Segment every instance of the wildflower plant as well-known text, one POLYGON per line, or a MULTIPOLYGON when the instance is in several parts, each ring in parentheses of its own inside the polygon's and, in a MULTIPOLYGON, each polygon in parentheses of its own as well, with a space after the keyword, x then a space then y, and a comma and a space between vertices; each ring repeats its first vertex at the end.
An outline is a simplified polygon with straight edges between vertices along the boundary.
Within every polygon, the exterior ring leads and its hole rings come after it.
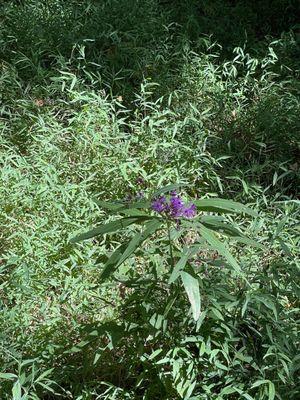
MULTIPOLYGON (((155 192, 148 199, 139 197, 130 197, 132 203, 127 199, 122 202, 109 202, 97 201, 98 205, 105 209, 111 214, 118 214, 120 218, 99 226, 72 239, 72 243, 102 235, 116 233, 135 225, 143 227, 129 239, 116 248, 104 264, 101 274, 101 280, 109 278, 129 259, 140 249, 145 241, 151 237, 167 238, 169 250, 169 266, 168 271, 164 278, 168 284, 174 284, 180 277, 191 305, 194 321, 198 320, 201 314, 199 281, 195 268, 191 262, 194 255, 208 248, 217 252, 233 270, 237 277, 243 278, 243 273, 238 263, 224 242, 220 240, 220 236, 230 236, 245 243, 256 245, 251 240, 246 238, 241 231, 235 228, 233 224, 225 223, 220 217, 206 214, 213 212, 221 214, 226 213, 241 213, 253 216, 257 214, 251 209, 239 203, 223 199, 204 199, 191 202, 185 202, 182 196, 176 191, 181 185, 169 185, 155 192), (196 233, 196 238, 189 246, 183 245, 182 239, 190 230, 196 233)), ((159 244, 154 250, 160 254, 159 244)))
MULTIPOLYGON (((138 357, 143 365, 143 372, 140 379, 144 380, 161 366, 159 374, 163 391, 174 390, 180 398, 189 399, 196 389, 199 368, 203 368, 203 358, 195 355, 190 350, 188 345, 182 348, 184 357, 177 354, 183 344, 176 337, 190 340, 188 331, 196 343, 202 342, 200 354, 206 351, 210 354, 209 362, 217 362, 209 341, 207 350, 203 350, 203 338, 200 334, 201 327, 212 312, 217 318, 216 324, 223 321, 222 310, 216 299, 218 295, 210 289, 216 281, 216 289, 224 293, 224 299, 233 298, 226 286, 220 286, 220 279, 213 276, 210 270, 203 271, 202 264, 208 265, 224 281, 235 281, 235 286, 242 292, 252 289, 246 275, 222 238, 230 238, 242 243, 259 247, 258 243, 247 238, 234 222, 229 223, 230 219, 223 217, 219 214, 239 214, 253 217, 257 215, 253 210, 237 202, 218 198, 199 199, 191 201, 185 201, 179 190, 181 185, 169 185, 140 200, 136 199, 131 202, 111 202, 97 201, 98 205, 105 209, 110 215, 118 215, 117 219, 110 221, 74 238, 73 243, 106 234, 120 235, 118 241, 122 243, 105 259, 101 254, 97 262, 101 269, 100 279, 102 283, 109 278, 116 281, 122 288, 120 293, 123 304, 121 308, 121 324, 117 327, 125 341, 132 340, 141 349, 141 353, 132 354, 133 364, 138 357), (175 350, 166 345, 159 349, 161 341, 166 342, 166 336, 173 342, 175 350), (172 373, 166 373, 164 365, 169 363, 172 373), (129 287, 131 295, 124 294, 129 287)), ((237 307, 240 303, 235 300, 228 307, 237 307)), ((136 372, 133 368, 128 374, 132 377, 136 372)), ((272 382, 267 382, 273 391, 272 382)), ((112 336, 116 327, 112 325, 112 336)), ((229 338, 227 346, 231 346, 229 338)), ((244 394, 242 386, 240 392, 244 394)), ((152 385, 149 390, 154 390, 152 385)))

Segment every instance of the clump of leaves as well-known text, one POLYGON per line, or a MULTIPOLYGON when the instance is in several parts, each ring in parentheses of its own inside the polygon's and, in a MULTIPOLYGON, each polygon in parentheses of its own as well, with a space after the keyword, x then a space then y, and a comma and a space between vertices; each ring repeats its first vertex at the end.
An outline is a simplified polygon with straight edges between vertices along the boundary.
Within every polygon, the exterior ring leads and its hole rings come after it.
MULTIPOLYGON (((225 216, 232 213, 256 217, 256 212, 240 203, 222 199, 204 199, 194 201, 195 207, 185 205, 182 198, 174 192, 175 186, 169 186, 151 194, 150 199, 129 203, 116 202, 110 203, 101 201, 97 203, 111 214, 118 214, 120 218, 99 226, 74 238, 75 242, 106 234, 114 234, 136 225, 142 227, 137 233, 122 242, 104 262, 102 255, 97 261, 102 268, 101 281, 111 278, 118 283, 123 301, 119 310, 121 318, 117 325, 111 324, 109 351, 122 354, 122 361, 131 366, 122 372, 122 387, 127 390, 158 398, 155 388, 159 388, 162 398, 221 398, 226 395, 239 396, 249 399, 275 398, 276 393, 280 395, 282 385, 289 382, 293 393, 294 361, 288 351, 279 345, 284 327, 284 320, 279 318, 275 292, 271 293, 257 286, 257 274, 245 265, 241 266, 220 237, 228 237, 236 242, 264 249, 261 244, 246 237, 235 223, 228 221, 225 216), (286 367, 280 380, 269 365, 272 348, 281 353, 280 358, 286 367), (272 336, 261 335, 264 330, 270 330, 272 325, 272 336), (190 302, 191 313, 187 304, 186 299, 190 302), (187 215, 186 209, 194 211, 187 215)), ((107 353, 98 350, 93 361, 97 364, 106 359, 107 353)), ((115 377, 110 377, 112 384, 115 377)))

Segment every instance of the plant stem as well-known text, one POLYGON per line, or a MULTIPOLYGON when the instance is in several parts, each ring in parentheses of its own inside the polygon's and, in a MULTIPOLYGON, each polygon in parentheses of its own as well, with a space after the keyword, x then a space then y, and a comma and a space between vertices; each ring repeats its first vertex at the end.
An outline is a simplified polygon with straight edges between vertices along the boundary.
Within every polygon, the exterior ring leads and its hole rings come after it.
POLYGON ((170 231, 170 223, 168 220, 167 225, 168 233, 169 247, 170 251, 171 265, 171 271, 173 271, 174 267, 174 259, 172 245, 170 231))

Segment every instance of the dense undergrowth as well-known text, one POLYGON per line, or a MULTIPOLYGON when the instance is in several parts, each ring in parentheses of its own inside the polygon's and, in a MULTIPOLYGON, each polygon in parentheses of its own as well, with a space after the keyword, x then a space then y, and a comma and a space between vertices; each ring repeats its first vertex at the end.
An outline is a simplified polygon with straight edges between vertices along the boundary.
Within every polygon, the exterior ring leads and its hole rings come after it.
MULTIPOLYGON (((299 91, 300 51, 297 1, 208 1, 109 0, 105 1, 71 0, 6 0, 0 4, 0 82, 1 176, 0 199, 1 214, 0 303, 0 399, 36 399, 216 399, 297 400, 300 394, 297 372, 299 365, 299 176, 299 91), (93 200, 109 201, 133 198, 141 192, 148 197, 157 189, 172 183, 180 183, 184 194, 190 200, 220 197, 244 203, 257 212, 257 216, 224 214, 220 223, 230 224, 227 243, 243 272, 243 280, 219 253, 209 245, 187 263, 197 272, 202 302, 200 319, 196 322, 191 318, 187 295, 167 284, 170 262, 168 246, 163 231, 153 237, 108 280, 101 282, 101 272, 109 254, 132 235, 134 228, 73 245, 70 239, 97 224, 113 218, 93 200), (233 228, 253 241, 232 241, 233 228)), ((176 246, 181 250, 196 240, 192 227, 180 240, 172 230, 176 246)))

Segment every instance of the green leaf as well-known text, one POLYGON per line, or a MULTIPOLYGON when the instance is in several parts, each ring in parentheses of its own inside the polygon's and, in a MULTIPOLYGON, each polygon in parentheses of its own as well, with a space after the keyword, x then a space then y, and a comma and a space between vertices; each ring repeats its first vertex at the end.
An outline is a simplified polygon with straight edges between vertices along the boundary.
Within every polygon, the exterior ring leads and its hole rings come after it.
POLYGON ((235 259, 223 243, 219 240, 214 232, 203 225, 201 225, 200 228, 200 232, 203 238, 220 254, 225 257, 225 258, 232 266, 236 272, 241 273, 241 270, 236 260, 235 259))
POLYGON ((120 214, 121 213, 128 216, 137 217, 144 217, 148 219, 154 218, 154 217, 149 215, 148 213, 140 211, 141 210, 137 209, 133 208, 135 209, 128 209, 120 210, 120 214))
POLYGON ((191 395, 192 395, 193 392, 197 382, 195 381, 193 382, 188 384, 186 394, 185 392, 184 400, 189 400, 191 395))
POLYGON ((259 215, 252 209, 247 207, 240 203, 229 200, 217 198, 212 199, 207 199, 197 200, 193 201, 197 207, 198 211, 205 211, 223 213, 238 213, 247 214, 255 217, 259 215))
POLYGON ((125 262, 127 258, 131 256, 140 245, 145 240, 158 229, 161 225, 163 221, 157 218, 147 223, 145 230, 136 234, 130 241, 123 244, 116 249, 106 263, 103 270, 101 274, 101 280, 107 279, 123 262, 125 262))
POLYGON ((269 381, 269 383, 268 400, 274 400, 275 396, 275 387, 273 383, 274 382, 269 381))
POLYGON ((290 257, 292 257, 292 253, 286 243, 284 243, 282 239, 278 238, 277 239, 277 240, 279 243, 282 249, 285 254, 286 255, 290 257))
POLYGON ((221 395, 223 395, 235 393, 238 392, 235 390, 237 389, 231 386, 226 386, 228 387, 223 388, 221 392, 221 395))
POLYGON ((122 229, 131 225, 135 223, 147 221, 149 218, 145 216, 138 217, 136 216, 134 217, 128 217, 124 218, 104 224, 101 225, 89 231, 79 235, 72 239, 71 238, 71 243, 75 243, 84 240, 92 238, 96 236, 114 232, 122 229))
POLYGON ((248 400, 255 400, 253 397, 246 393, 245 393, 241 395, 243 396, 243 397, 248 400))
POLYGON ((246 311, 248 306, 249 301, 250 303, 251 298, 249 294, 246 294, 246 298, 242 308, 241 313, 242 317, 244 317, 246 311))
POLYGON ((124 205, 122 210, 137 209, 141 209, 146 208, 146 209, 150 207, 151 202, 147 200, 142 200, 144 201, 139 201, 131 203, 124 205))
POLYGON ((208 228, 219 232, 226 235, 237 237, 244 237, 243 233, 238 229, 231 225, 225 222, 224 221, 222 217, 212 216, 205 215, 207 216, 202 216, 200 220, 202 224, 208 228))
POLYGON ((22 394, 21 385, 19 381, 16 381, 14 385, 13 386, 12 390, 13 400, 21 400, 22 396, 22 394))
POLYGON ((10 373, 0 373, 0 379, 4 379, 13 380, 18 377, 17 376, 17 375, 10 373))
POLYGON ((45 371, 40 375, 39 376, 36 380, 35 382, 39 382, 49 375, 53 372, 54 368, 50 368, 52 369, 49 369, 45 371))
POLYGON ((116 212, 120 209, 124 208, 124 203, 120 202, 111 202, 103 201, 95 199, 94 202, 100 207, 110 211, 116 211, 116 212))
POLYGON ((239 237, 233 236, 232 239, 236 240, 238 242, 251 246, 258 248, 262 250, 266 250, 266 247, 263 245, 251 239, 244 237, 239 237))
POLYGON ((198 279, 194 277, 190 274, 184 271, 181 271, 180 275, 186 292, 192 308, 193 316, 194 320, 196 321, 199 319, 201 310, 201 303, 199 285, 198 279))
POLYGON ((258 380, 250 387, 253 388, 263 385, 267 384, 270 382, 267 380, 258 380))
POLYGON ((224 318, 221 313, 217 308, 212 308, 212 311, 216 318, 220 320, 224 321, 224 318))
POLYGON ((154 198, 160 195, 171 191, 174 190, 178 189, 182 187, 187 186, 187 184, 173 184, 166 186, 154 192, 152 196, 154 198))
POLYGON ((159 219, 155 218, 154 220, 147 223, 145 227, 146 229, 143 231, 137 234, 132 238, 123 254, 118 263, 118 267, 119 266, 139 247, 142 242, 159 229, 163 222, 161 219, 159 219))
POLYGON ((128 246, 128 242, 126 242, 119 246, 112 254, 105 264, 100 277, 101 279, 102 280, 107 279, 118 267, 118 263, 127 246, 128 246))
POLYGON ((204 340, 201 344, 200 351, 200 357, 202 357, 206 350, 206 346, 204 340))
POLYGON ((176 264, 172 272, 168 282, 170 284, 176 281, 180 275, 181 270, 183 270, 187 262, 191 256, 197 252, 199 247, 198 246, 196 247, 186 248, 184 249, 181 257, 177 263, 176 264))
POLYGON ((134 209, 139 209, 146 208, 146 209, 150 207, 150 201, 144 200, 145 201, 128 202, 130 203, 120 202, 109 202, 98 200, 94 200, 97 205, 113 213, 123 213, 127 210, 134 209))
POLYGON ((49 391, 54 394, 55 394, 55 392, 53 388, 47 384, 42 382, 38 382, 37 384, 39 385, 48 391, 49 391))
POLYGON ((163 350, 164 349, 158 349, 156 350, 152 353, 151 354, 149 357, 149 360, 152 360, 158 356, 163 350))

